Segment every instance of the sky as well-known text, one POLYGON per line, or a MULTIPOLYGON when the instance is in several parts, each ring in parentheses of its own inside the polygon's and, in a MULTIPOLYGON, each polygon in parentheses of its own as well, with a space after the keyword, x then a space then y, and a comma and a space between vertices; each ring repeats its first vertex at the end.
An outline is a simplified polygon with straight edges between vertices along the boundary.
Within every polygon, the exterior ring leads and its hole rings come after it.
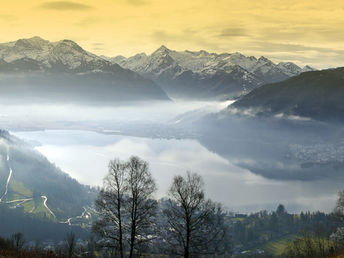
POLYGON ((169 49, 182 50, 206 50, 210 52, 240 52, 245 55, 265 56, 276 62, 281 61, 293 61, 300 65, 308 64, 317 68, 322 68, 344 66, 344 0, 182 0, 77 0, 73 1, 33 0, 2 0, 0 14, 0 42, 4 42, 37 36, 53 41, 68 39, 74 40, 85 49, 100 55, 113 56, 120 55, 129 56, 142 52, 151 53, 161 45, 166 45, 169 49))

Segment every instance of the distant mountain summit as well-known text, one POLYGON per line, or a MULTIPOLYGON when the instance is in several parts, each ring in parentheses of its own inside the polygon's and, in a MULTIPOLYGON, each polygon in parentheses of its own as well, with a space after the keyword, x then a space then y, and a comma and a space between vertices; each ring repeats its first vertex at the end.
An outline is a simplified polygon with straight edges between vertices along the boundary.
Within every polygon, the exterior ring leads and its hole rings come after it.
POLYGON ((149 79, 145 78, 134 72, 119 66, 85 50, 76 43, 70 40, 63 40, 55 42, 51 42, 38 37, 26 39, 21 39, 12 42, 0 44, 0 74, 2 74, 0 82, 0 90, 3 96, 11 98, 16 96, 16 94, 26 94, 30 101, 45 101, 49 102, 62 100, 72 102, 88 101, 114 103, 121 101, 154 100, 168 100, 168 98, 162 89, 149 79), (11 85, 10 89, 7 85, 11 85))
POLYGON ((70 40, 63 40, 56 42, 50 42, 39 37, 35 37, 27 39, 22 39, 12 42, 0 44, 0 59, 3 61, 2 64, 7 64, 10 69, 14 71, 23 71, 27 70, 32 71, 61 71, 61 70, 73 72, 90 72, 107 71, 109 72, 118 70, 119 69, 112 64, 110 64, 103 59, 83 49, 77 44, 70 40), (17 66, 22 63, 32 64, 33 65, 21 66, 17 66))
POLYGON ((174 97, 209 98, 224 98, 237 97, 247 93, 263 84, 281 81, 306 71, 315 70, 308 66, 302 68, 291 62, 283 62, 276 64, 264 57, 257 58, 252 56, 247 57, 239 53, 224 53, 220 54, 212 53, 203 50, 196 52, 186 50, 182 52, 171 50, 163 45, 150 55, 142 53, 128 58, 121 56, 107 59, 110 61, 140 74, 145 77, 153 80, 157 83, 170 95, 174 97))

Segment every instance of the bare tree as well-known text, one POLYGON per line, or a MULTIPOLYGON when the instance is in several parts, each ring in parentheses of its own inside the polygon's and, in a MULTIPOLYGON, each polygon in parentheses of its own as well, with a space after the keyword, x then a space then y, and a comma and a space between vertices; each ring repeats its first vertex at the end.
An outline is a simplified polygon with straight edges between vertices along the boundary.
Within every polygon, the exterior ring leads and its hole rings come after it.
POLYGON ((334 214, 339 215, 337 216, 343 217, 344 215, 344 191, 340 191, 338 194, 338 198, 336 204, 336 206, 334 210, 334 214))
POLYGON ((67 253, 68 257, 73 257, 76 245, 76 241, 74 231, 73 233, 72 231, 68 233, 66 239, 67 249, 67 253))
POLYGON ((99 212, 99 220, 94 225, 92 229, 101 235, 105 241, 107 247, 115 249, 119 248, 119 254, 121 258, 124 256, 123 239, 123 227, 122 216, 124 208, 123 204, 125 195, 127 188, 125 180, 126 164, 116 159, 109 162, 109 167, 108 175, 104 178, 103 189, 101 190, 95 203, 97 211, 99 212))
POLYGON ((153 195, 156 190, 156 186, 154 181, 148 168, 148 163, 139 159, 138 157, 131 157, 128 163, 128 172, 127 185, 129 194, 128 203, 128 210, 130 214, 130 250, 129 257, 133 257, 134 248, 136 244, 150 240, 147 236, 147 231, 151 228, 154 223, 154 219, 157 205, 157 201, 153 200, 153 195))
POLYGON ((219 254, 225 252, 229 247, 226 245, 227 229, 224 222, 224 214, 221 209, 221 206, 205 199, 204 190, 204 184, 202 178, 198 175, 193 173, 187 172, 186 178, 179 176, 174 177, 173 182, 168 193, 170 198, 168 207, 164 210, 168 223, 168 229, 170 238, 168 240, 172 246, 173 250, 187 258, 194 256, 219 254))
POLYGON ((17 250, 21 249, 24 246, 25 242, 23 233, 19 232, 18 232, 16 233, 15 233, 11 236, 13 245, 13 247, 17 250))
POLYGON ((96 201, 96 208, 99 214, 99 219, 93 226, 94 231, 100 234, 103 239, 103 244, 118 251, 120 257, 124 257, 125 247, 125 243, 128 243, 129 249, 129 257, 133 257, 135 249, 141 242, 149 240, 147 231, 152 225, 155 214, 156 206, 156 201, 152 199, 156 188, 155 183, 149 171, 148 163, 136 157, 132 157, 126 162, 115 160, 111 161, 109 165, 109 172, 104 181, 104 185, 96 201))

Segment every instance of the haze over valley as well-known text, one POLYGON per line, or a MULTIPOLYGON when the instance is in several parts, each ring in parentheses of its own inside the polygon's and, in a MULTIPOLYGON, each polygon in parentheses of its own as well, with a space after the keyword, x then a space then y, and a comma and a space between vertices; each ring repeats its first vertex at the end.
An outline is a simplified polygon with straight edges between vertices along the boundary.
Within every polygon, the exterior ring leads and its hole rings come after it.
MULTIPOLYGON (((310 65, 302 68, 288 61, 276 64, 264 57, 247 57, 239 53, 214 54, 205 51, 195 52, 190 51, 178 52, 163 46, 150 55, 139 54, 127 59, 121 56, 113 58, 99 57, 84 50, 74 42, 66 40, 51 43, 38 37, 1 44, 0 53, 3 70, 2 80, 3 94, 10 103, 3 105, 0 120, 0 125, 31 144, 51 161, 82 183, 99 187, 105 174, 108 161, 115 156, 126 158, 133 154, 139 155, 151 161, 156 178, 165 178, 161 184, 160 197, 167 191, 167 179, 180 171, 195 170, 213 181, 213 187, 209 186, 209 192, 215 199, 219 199, 230 209, 242 212, 273 208, 283 199, 289 206, 291 211, 308 210, 331 210, 339 187, 324 187, 331 182, 337 182, 343 162, 340 158, 323 158, 331 151, 321 145, 339 143, 329 143, 326 130, 335 130, 337 135, 341 135, 341 130, 335 125, 321 123, 318 116, 303 118, 304 113, 274 113, 271 118, 249 113, 253 108, 249 104, 243 109, 238 109, 252 95, 266 88, 264 84, 277 82, 294 77, 286 82, 307 76, 312 81, 318 72, 312 72, 310 65), (199 155, 212 158, 203 165, 192 165, 190 153, 176 155, 190 144, 193 150, 204 154, 195 155, 193 159, 198 163, 199 155), (283 185, 299 188, 301 183, 303 190, 295 196, 295 191, 268 198, 274 186, 279 192, 283 185), (321 197, 325 202, 313 201, 309 199, 323 182, 321 197), (312 145, 318 145, 316 153, 318 160, 303 154, 312 145), (116 145, 124 141, 138 146, 119 149, 116 145), (137 84, 127 96, 119 97, 127 88, 137 84), (241 193, 234 194, 233 187, 241 182, 241 193), (87 156, 92 164, 85 164, 79 159, 81 151, 81 157, 87 156), (110 78, 121 78, 118 84, 110 78), (236 184, 226 177, 234 177, 236 184), (214 158, 218 163, 212 168, 214 158), (168 167, 157 165, 171 163, 168 167), (221 182, 226 182, 219 191, 221 182)), ((323 113, 332 114, 337 104, 333 102, 323 113)), ((257 98, 254 108, 257 114, 262 106, 257 98)), ((283 98, 293 98, 295 92, 285 92, 283 98)), ((339 94, 327 91, 328 99, 339 94)))
POLYGON ((100 215, 98 198, 104 193, 104 179, 108 174, 110 160, 129 160, 123 168, 138 157, 147 162, 158 187, 153 196, 163 210, 166 193, 171 192, 170 183, 179 175, 189 170, 203 177, 207 197, 222 203, 227 216, 242 216, 264 210, 272 216, 277 206, 283 202, 289 213, 299 213, 303 211, 331 213, 335 206, 338 193, 343 187, 344 152, 343 107, 344 85, 343 68, 318 70, 309 65, 299 66, 289 61, 276 63, 265 57, 246 56, 240 53, 213 53, 205 51, 174 51, 163 45, 150 54, 141 53, 127 58, 123 56, 110 57, 97 55, 86 50, 73 41, 67 39, 51 42, 36 36, 0 44, 0 179, 0 207, 10 222, 13 217, 21 217, 41 229, 32 235, 32 228, 11 227, 5 222, 2 234, 8 236, 14 230, 30 234, 30 240, 37 238, 46 239, 53 227, 55 233, 49 238, 58 241, 72 228, 80 238, 85 238, 94 226, 100 215))
POLYGON ((2 0, 0 13, 0 257, 119 258, 153 257, 176 258, 271 258, 324 258, 343 257, 344 253, 344 21, 344 2, 340 0, 288 0, 215 0, 166 1, 158 0, 46 0, 16 1, 2 0))

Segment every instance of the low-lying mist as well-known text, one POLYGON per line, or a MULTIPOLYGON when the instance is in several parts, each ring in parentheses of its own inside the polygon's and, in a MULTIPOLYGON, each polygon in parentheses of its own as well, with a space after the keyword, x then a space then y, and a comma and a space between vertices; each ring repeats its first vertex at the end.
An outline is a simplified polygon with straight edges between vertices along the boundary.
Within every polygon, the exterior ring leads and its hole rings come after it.
POLYGON ((118 105, 97 105, 59 104, 17 104, 18 102, 7 105, 0 105, 0 120, 1 126, 13 130, 19 129, 25 126, 29 127, 41 126, 44 130, 44 125, 48 127, 52 127, 56 124, 64 122, 72 122, 77 125, 80 122, 92 122, 102 121, 121 122, 142 121, 160 123, 168 122, 177 116, 190 111, 197 111, 205 113, 218 112, 232 102, 216 102, 194 101, 177 101, 143 101, 136 104, 130 103, 118 105))
POLYGON ((223 202, 229 209, 248 212, 263 209, 275 209, 279 203, 284 203, 290 211, 311 210, 322 210, 329 211, 333 208, 337 193, 341 188, 343 162, 334 150, 342 150, 342 130, 336 125, 329 125, 311 121, 292 120, 275 117, 271 119, 238 116, 221 111, 234 101, 215 102, 175 100, 159 102, 155 101, 121 105, 82 105, 70 104, 0 105, 0 126, 13 132, 19 137, 31 142, 39 151, 63 170, 84 184, 101 185, 109 160, 115 158, 127 159, 130 155, 136 155, 150 162, 153 174, 159 186, 158 197, 164 196, 173 176, 189 170, 199 173, 204 176, 209 196, 215 200, 223 202), (310 153, 311 148, 316 152, 310 153))

